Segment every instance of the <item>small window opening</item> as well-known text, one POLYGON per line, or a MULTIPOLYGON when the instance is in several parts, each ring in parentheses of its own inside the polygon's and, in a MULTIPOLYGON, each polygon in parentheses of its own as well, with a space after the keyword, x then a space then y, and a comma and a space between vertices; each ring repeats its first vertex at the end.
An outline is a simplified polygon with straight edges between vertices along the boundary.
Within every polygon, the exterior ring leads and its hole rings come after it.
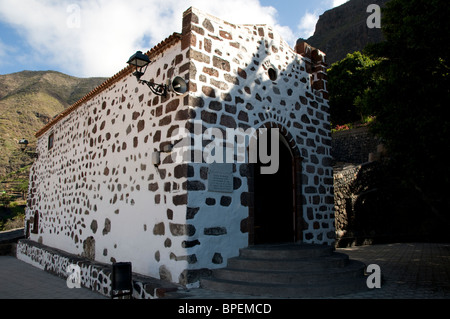
POLYGON ((268 75, 271 81, 276 81, 277 79, 277 73, 275 69, 273 68, 269 68, 268 71, 268 75))
POLYGON ((49 135, 48 142, 48 150, 52 149, 54 144, 54 133, 52 133, 49 135))
POLYGON ((37 212, 35 212, 33 218, 33 230, 32 228, 31 233, 36 234, 38 234, 39 222, 39 213, 37 212))

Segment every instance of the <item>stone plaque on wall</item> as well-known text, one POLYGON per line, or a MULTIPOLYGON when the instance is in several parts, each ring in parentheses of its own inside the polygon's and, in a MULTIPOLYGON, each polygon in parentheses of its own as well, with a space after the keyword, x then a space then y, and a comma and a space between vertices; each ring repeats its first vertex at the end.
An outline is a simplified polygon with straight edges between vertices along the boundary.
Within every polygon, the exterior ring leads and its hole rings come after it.
POLYGON ((214 192, 229 193, 233 193, 233 164, 227 163, 213 163, 209 165, 208 176, 208 191, 214 192))

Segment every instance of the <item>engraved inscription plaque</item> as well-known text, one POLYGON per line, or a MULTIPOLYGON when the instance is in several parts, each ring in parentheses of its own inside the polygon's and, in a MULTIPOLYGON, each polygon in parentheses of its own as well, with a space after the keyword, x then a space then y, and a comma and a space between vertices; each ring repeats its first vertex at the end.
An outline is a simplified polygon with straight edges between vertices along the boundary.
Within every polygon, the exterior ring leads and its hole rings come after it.
POLYGON ((233 192, 233 163, 213 163, 209 165, 208 178, 208 191, 214 192, 229 193, 233 192))

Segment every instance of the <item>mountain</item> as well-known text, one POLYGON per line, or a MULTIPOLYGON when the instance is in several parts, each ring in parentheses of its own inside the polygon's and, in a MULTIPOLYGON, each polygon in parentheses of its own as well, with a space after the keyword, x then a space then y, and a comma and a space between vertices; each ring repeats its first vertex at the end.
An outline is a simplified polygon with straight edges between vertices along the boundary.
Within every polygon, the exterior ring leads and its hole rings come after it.
POLYGON ((79 78, 53 71, 24 71, 0 76, 0 179, 7 174, 29 164, 33 161, 32 156, 32 151, 36 141, 34 133, 45 125, 49 120, 88 93, 94 88, 104 82, 107 78, 79 78), (24 152, 17 142, 22 139, 27 139, 30 143, 24 152))
POLYGON ((367 7, 371 4, 376 4, 383 7, 388 0, 351 0, 335 8, 326 11, 320 16, 315 28, 314 34, 306 40, 307 43, 317 48, 326 53, 328 66, 335 62, 345 58, 347 54, 362 50, 368 43, 377 43, 383 41, 383 35, 381 29, 375 28, 368 28, 367 23, 367 19, 373 12, 367 12, 367 7))

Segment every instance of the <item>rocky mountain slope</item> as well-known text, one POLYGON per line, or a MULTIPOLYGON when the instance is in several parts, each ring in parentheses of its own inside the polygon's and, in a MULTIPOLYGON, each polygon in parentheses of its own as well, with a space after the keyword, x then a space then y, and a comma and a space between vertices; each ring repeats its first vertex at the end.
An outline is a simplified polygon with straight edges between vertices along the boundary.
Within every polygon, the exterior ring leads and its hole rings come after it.
POLYGON ((36 140, 33 134, 53 117, 75 102, 104 81, 104 78, 78 78, 53 71, 25 71, 11 74, 0 75, 0 178, 32 162, 32 150, 36 140), (27 139, 30 143, 26 150, 22 150, 18 142, 22 139, 27 139))
POLYGON ((389 0, 350 0, 342 5, 324 12, 319 18, 316 26, 314 35, 307 39, 306 42, 326 53, 327 57, 327 63, 329 66, 333 63, 342 59, 349 53, 361 50, 369 43, 376 43, 382 41, 383 37, 381 29, 375 28, 372 29, 367 27, 367 18, 372 14, 367 12, 367 7, 371 4, 376 4, 382 7, 389 0))

